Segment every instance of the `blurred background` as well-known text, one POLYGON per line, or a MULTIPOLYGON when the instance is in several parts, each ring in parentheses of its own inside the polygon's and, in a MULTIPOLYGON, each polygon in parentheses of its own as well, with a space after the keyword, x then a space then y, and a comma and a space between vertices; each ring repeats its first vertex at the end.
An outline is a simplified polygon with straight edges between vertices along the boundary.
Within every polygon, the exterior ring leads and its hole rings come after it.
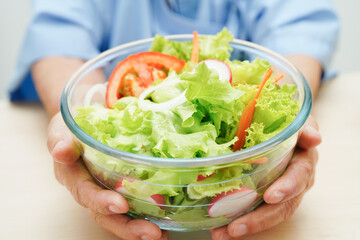
MULTIPOLYGON (((2 0, 0 3, 0 8, 2 12, 0 15, 0 28, 1 32, 0 49, 0 99, 7 98, 6 87, 14 73, 18 54, 21 46, 22 39, 24 35, 28 21, 30 20, 31 14, 31 1, 25 0, 2 0)), ((337 73, 360 71, 360 13, 360 0, 333 0, 337 9, 342 24, 339 41, 338 48, 333 50, 336 51, 332 64, 333 68, 339 72, 337 73)))

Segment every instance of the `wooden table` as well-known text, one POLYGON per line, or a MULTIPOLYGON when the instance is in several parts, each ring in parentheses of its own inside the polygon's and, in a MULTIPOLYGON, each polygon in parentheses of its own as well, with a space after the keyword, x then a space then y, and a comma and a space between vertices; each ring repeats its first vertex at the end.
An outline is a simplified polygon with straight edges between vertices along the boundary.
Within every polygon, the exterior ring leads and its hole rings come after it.
MULTIPOLYGON (((1 189, 0 204, 0 239, 22 239, 55 240, 60 239, 73 240, 111 240, 117 238, 103 230, 92 220, 86 210, 77 205, 65 188, 56 182, 53 174, 51 157, 47 151, 45 142, 48 119, 44 111, 39 104, 11 104, 3 99, 0 103, 0 185, 1 189)), ((360 157, 358 153, 360 146, 360 73, 350 73, 341 75, 337 78, 323 85, 315 104, 313 112, 320 124, 323 142, 319 148, 320 158, 317 169, 316 184, 306 195, 301 205, 291 219, 269 230, 244 239, 281 239, 303 240, 308 239, 356 239, 360 240, 360 157)), ((170 239, 194 239, 198 240, 210 239, 210 235, 207 231, 193 233, 170 233, 170 239)))

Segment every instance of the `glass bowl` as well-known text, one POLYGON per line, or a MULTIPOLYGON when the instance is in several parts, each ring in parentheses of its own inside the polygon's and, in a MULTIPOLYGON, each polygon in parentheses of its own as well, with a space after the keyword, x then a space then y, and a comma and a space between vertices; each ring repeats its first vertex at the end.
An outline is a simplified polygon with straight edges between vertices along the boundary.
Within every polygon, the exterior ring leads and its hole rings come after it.
MULTIPOLYGON (((265 191, 285 170, 292 156, 297 140, 299 131, 305 122, 310 112, 312 101, 311 91, 307 82, 297 68, 284 58, 278 54, 261 46, 245 41, 236 39, 231 42, 232 52, 231 59, 252 60, 258 57, 267 60, 272 66, 275 75, 280 74, 284 76, 282 82, 288 82, 296 84, 298 90, 295 97, 300 106, 300 110, 295 120, 286 128, 276 136, 264 142, 253 147, 229 154, 212 157, 185 159, 173 159, 144 156, 118 150, 110 147, 96 140, 83 131, 75 122, 76 108, 83 105, 86 91, 97 82, 96 76, 103 76, 106 80, 117 63, 129 55, 150 49, 153 38, 124 44, 104 52, 87 62, 74 74, 65 87, 61 100, 61 112, 65 122, 77 140, 80 148, 82 158, 89 171, 96 181, 104 187, 118 192, 128 199, 130 207, 128 215, 134 218, 146 219, 157 224, 160 228, 175 231, 192 231, 209 229, 219 227, 227 224, 236 218, 253 210, 263 202, 262 196, 265 191), (238 185, 239 189, 223 193, 218 193, 213 197, 202 197, 201 193, 231 186, 238 185), (237 172, 236 177, 228 178, 226 172, 237 172), (210 168, 216 173, 207 176, 206 171, 210 168), (222 177, 215 178, 220 172, 222 177), (141 180, 134 177, 141 175, 141 180), (168 192, 177 193, 167 195, 168 192)), ((192 41, 192 35, 173 35, 166 38, 178 41, 192 41)), ((93 101, 104 102, 104 96, 95 95, 93 101)))

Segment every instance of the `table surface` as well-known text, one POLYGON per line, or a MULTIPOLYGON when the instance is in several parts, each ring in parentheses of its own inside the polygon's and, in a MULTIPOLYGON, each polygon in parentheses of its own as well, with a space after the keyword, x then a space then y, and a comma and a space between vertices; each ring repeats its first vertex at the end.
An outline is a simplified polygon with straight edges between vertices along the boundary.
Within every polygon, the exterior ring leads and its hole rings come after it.
MULTIPOLYGON (((0 205, 0 239, 22 239, 55 240, 59 239, 90 240, 100 239, 107 240, 112 240, 117 238, 99 227, 91 218, 86 210, 77 205, 65 188, 56 182, 53 174, 51 157, 46 148, 46 127, 48 123, 48 118, 40 105, 35 103, 12 104, 3 99, 0 103, 0 186, 1 190, 0 205)), ((249 240, 258 239, 290 239, 294 240, 313 239, 360 239, 360 162, 360 158, 356 151, 360 149, 359 135, 360 131, 360 72, 343 74, 324 84, 317 97, 313 112, 319 123, 323 141, 319 148, 320 158, 317 169, 315 186, 305 195, 302 203, 296 212, 289 220, 267 231, 245 238, 249 240)), ((170 233, 170 239, 192 239, 201 240, 210 239, 210 234, 206 231, 189 233, 170 233)))

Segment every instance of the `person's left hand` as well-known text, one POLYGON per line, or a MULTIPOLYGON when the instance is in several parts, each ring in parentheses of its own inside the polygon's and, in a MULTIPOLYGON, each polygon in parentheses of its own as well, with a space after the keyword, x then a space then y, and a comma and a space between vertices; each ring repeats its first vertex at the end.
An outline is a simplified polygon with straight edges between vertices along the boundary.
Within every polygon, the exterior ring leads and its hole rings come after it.
POLYGON ((54 170, 56 179, 68 189, 78 203, 82 206, 88 209, 93 219, 103 228, 107 231, 124 240, 142 240, 146 239, 161 240, 168 239, 168 232, 159 228, 155 223, 141 219, 133 219, 124 214, 129 210, 129 205, 125 198, 115 191, 105 189, 99 186, 92 177, 80 157, 80 151, 77 145, 74 143, 72 134, 65 124, 59 112, 52 119, 49 125, 48 138, 47 144, 50 152, 54 160, 54 170))
POLYGON ((318 160, 318 154, 315 148, 321 141, 317 123, 311 116, 300 134, 295 153, 283 175, 270 186, 266 191, 263 196, 265 203, 260 206, 255 210, 235 220, 228 225, 217 229, 210 230, 214 240, 221 240, 236 239, 248 235, 263 231, 272 227, 291 217, 299 205, 305 193, 314 183, 315 167, 318 160))

